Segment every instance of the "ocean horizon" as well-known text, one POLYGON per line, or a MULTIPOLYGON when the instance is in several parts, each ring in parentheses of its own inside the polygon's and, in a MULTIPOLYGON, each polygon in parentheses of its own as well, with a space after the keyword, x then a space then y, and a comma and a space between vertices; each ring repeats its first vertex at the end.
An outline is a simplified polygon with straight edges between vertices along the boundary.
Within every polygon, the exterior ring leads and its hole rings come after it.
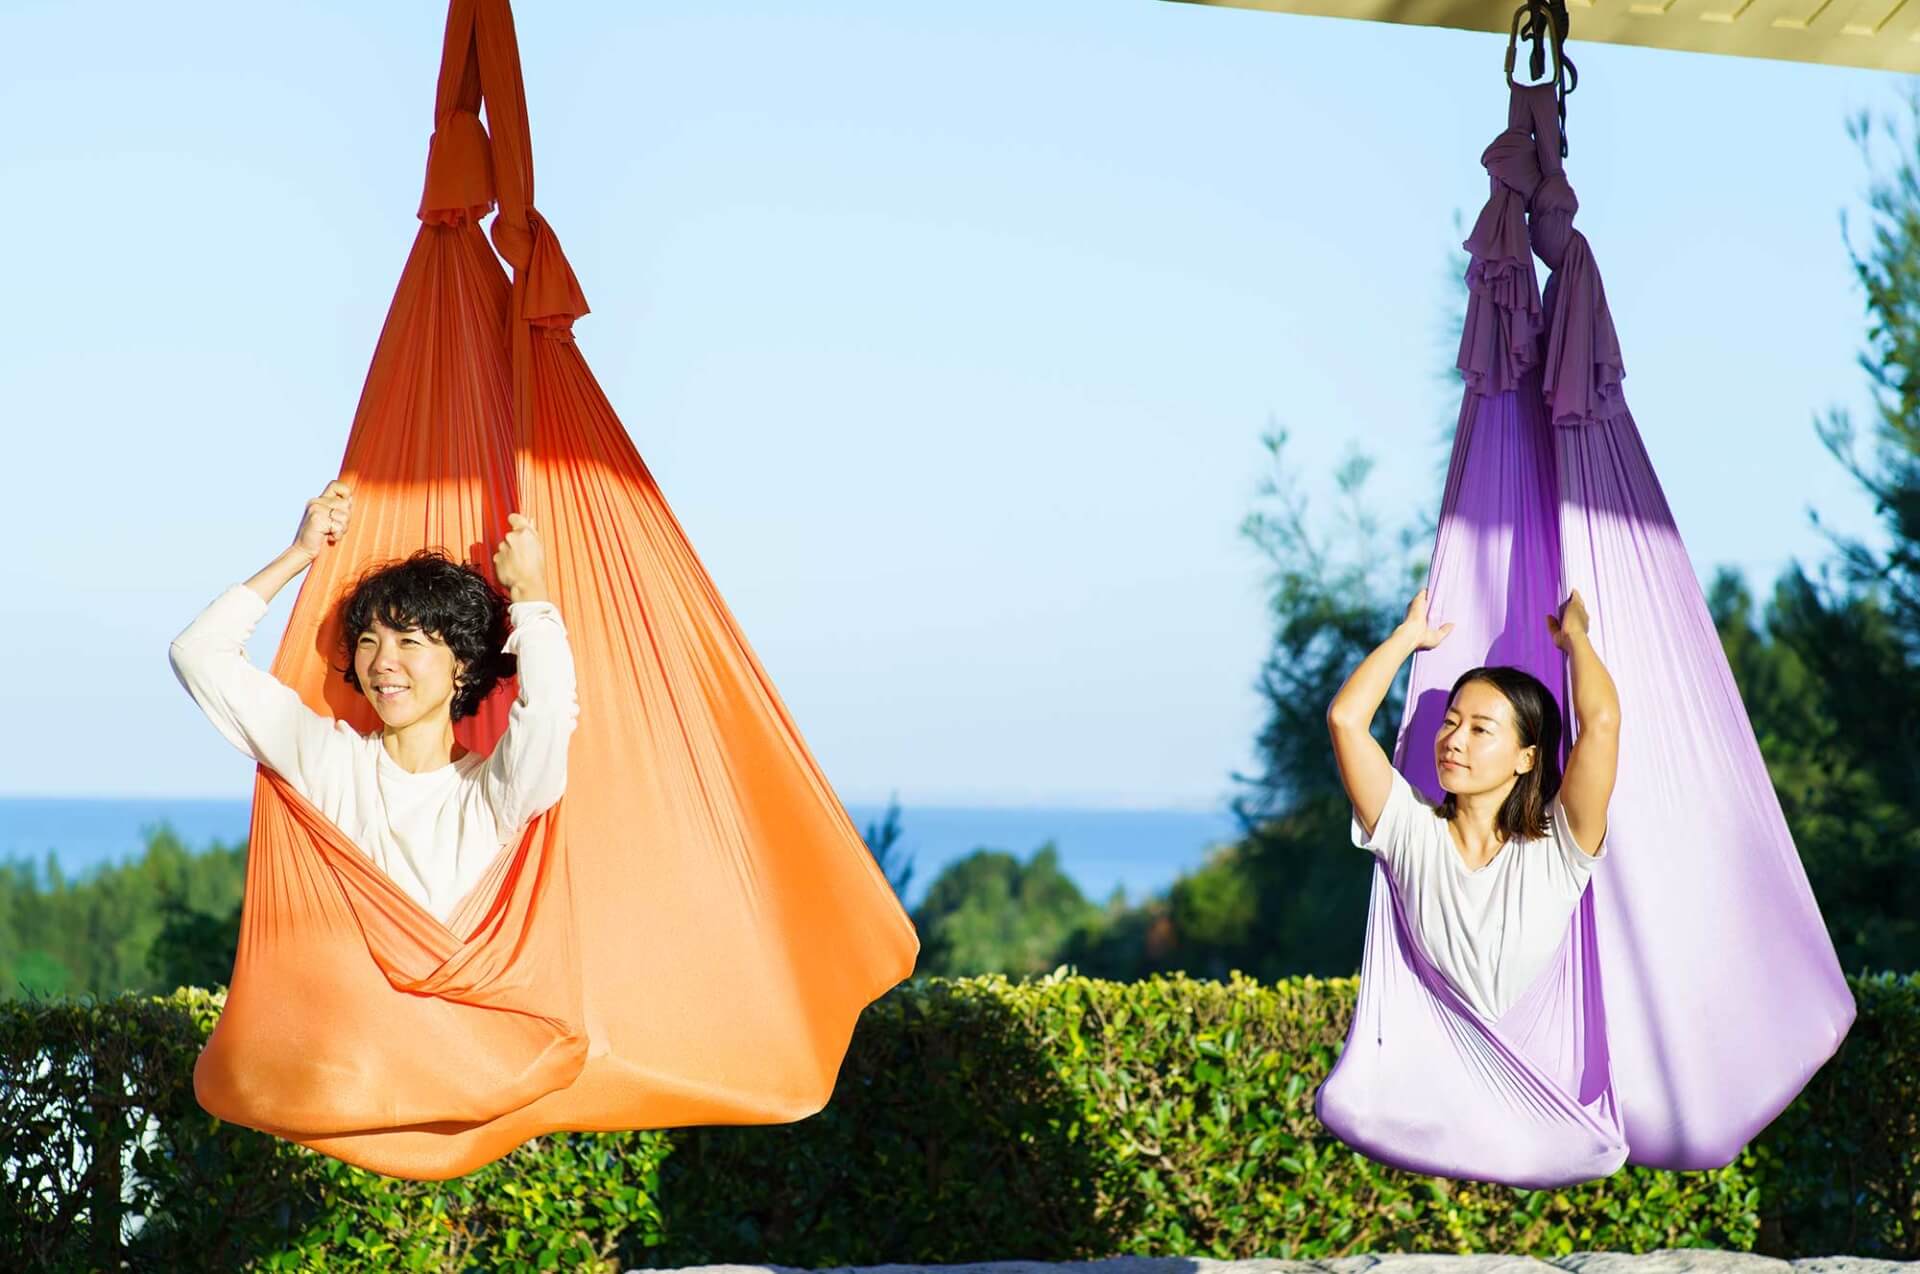
MULTIPOLYGON (((1229 811, 942 805, 913 806, 902 803, 899 849, 911 855, 914 870, 906 897, 915 904, 944 867, 980 848, 1007 851, 1024 860, 1045 843, 1055 844, 1064 871, 1090 900, 1105 901, 1118 888, 1134 902, 1169 887, 1182 872, 1200 866, 1210 848, 1238 839, 1239 824, 1229 811)), ((0 797, 0 861, 44 863, 51 857, 66 878, 81 877, 104 866, 136 858, 144 849, 148 832, 165 826, 194 851, 242 842, 247 836, 250 805, 248 800, 147 797, 0 797)), ((850 803, 847 811, 862 832, 885 816, 885 804, 850 803)))

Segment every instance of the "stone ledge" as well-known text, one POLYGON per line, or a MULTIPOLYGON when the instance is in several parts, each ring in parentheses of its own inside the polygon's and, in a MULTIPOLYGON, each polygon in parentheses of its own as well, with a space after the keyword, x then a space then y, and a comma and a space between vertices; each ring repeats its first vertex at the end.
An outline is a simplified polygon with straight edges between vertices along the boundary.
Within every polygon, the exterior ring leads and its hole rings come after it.
POLYGON ((1605 1252, 1577 1253, 1549 1261, 1523 1256, 1493 1255, 1453 1256, 1414 1254, 1367 1255, 1321 1260, 1238 1260, 1126 1257, 1080 1262, 1001 1261, 944 1265, 889 1264, 866 1267, 834 1267, 819 1272, 777 1265, 712 1265, 683 1267, 675 1274, 1695 1274, 1920 1274, 1920 1263, 1837 1256, 1786 1261, 1747 1253, 1683 1248, 1638 1255, 1605 1252))

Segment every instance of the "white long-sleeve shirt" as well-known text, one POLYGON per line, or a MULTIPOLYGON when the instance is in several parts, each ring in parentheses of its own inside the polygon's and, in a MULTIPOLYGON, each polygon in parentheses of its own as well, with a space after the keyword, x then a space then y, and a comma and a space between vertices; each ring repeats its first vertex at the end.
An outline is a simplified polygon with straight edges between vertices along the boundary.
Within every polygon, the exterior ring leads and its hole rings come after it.
POLYGON ((504 649, 518 660, 518 692, 504 733, 489 756, 471 753, 439 769, 411 774, 389 756, 378 732, 363 736, 347 722, 312 712, 295 691, 247 660, 244 645, 268 607, 263 598, 242 584, 223 592, 171 645, 171 665, 182 684, 225 737, 255 761, 273 770, 312 804, 425 910, 444 922, 506 844, 536 816, 557 802, 565 790, 567 747, 578 717, 575 671, 567 635, 556 607, 548 602, 517 602, 508 609, 513 631, 504 649))

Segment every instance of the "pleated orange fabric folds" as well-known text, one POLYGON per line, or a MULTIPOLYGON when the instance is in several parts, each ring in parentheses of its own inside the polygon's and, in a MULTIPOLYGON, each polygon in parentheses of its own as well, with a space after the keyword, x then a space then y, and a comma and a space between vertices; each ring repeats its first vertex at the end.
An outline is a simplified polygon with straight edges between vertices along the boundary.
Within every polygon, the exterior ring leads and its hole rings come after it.
MULTIPOLYGON (((419 231, 378 343, 341 466, 356 495, 352 528, 305 580, 272 670, 317 710, 372 730, 371 710, 334 672, 335 608, 344 588, 369 565, 437 545, 484 567, 511 511, 532 515, 548 549, 550 585, 573 638, 581 706, 565 799, 507 847, 447 924, 426 913, 274 773, 256 779, 241 939, 226 1008, 194 1071, 197 1097, 208 1111, 384 1173, 431 1180, 466 1173, 542 1132, 790 1122, 826 1103, 860 1009, 912 971, 916 935, 581 356, 570 326, 588 307, 554 233, 535 209, 527 117, 512 17, 506 0, 452 0, 419 231), (496 205, 491 249, 477 221, 496 205)), ((487 751, 503 729, 511 683, 458 732, 466 746, 487 751)))

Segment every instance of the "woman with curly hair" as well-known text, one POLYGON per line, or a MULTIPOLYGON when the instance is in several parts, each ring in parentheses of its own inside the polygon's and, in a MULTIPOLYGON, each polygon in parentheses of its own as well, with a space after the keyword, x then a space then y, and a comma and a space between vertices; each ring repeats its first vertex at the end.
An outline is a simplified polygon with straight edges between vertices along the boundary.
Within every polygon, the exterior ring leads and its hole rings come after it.
POLYGON ((368 572, 341 604, 343 678, 370 702, 382 728, 363 736, 347 722, 314 713, 292 689, 248 661, 244 645, 274 596, 346 532, 352 492, 337 480, 308 505, 294 543, 248 581, 225 591, 171 644, 171 662, 180 681, 225 737, 308 799, 423 909, 444 921, 501 850, 538 814, 556 804, 565 789, 567 745, 578 715, 573 658, 558 611, 548 596, 544 552, 531 521, 516 512, 494 558, 495 573, 505 596, 479 571, 431 550, 368 572), (467 751, 454 738, 453 723, 474 714, 501 677, 520 679, 505 731, 489 756, 467 751))

